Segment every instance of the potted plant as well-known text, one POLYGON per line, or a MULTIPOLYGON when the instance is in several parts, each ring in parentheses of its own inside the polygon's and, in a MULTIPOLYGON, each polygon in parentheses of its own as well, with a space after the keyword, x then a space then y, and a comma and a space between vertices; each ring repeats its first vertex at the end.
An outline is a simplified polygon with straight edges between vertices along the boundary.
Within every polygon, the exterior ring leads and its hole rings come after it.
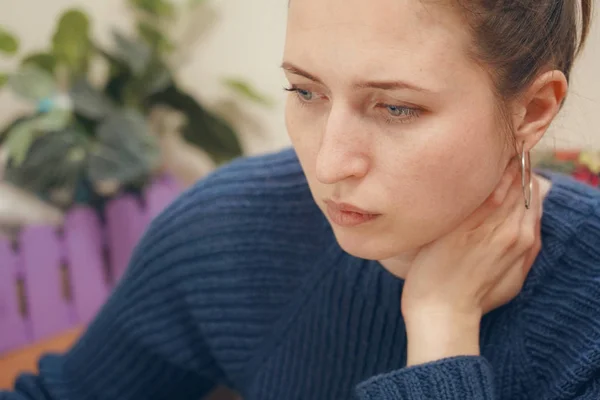
MULTIPOLYGON (((182 89, 175 77, 175 70, 199 35, 196 16, 207 9, 197 0, 178 6, 166 0, 127 0, 134 18, 135 34, 129 35, 114 30, 114 47, 104 48, 91 38, 89 17, 80 9, 69 9, 60 16, 49 48, 36 53, 23 55, 16 71, 0 74, 0 85, 30 102, 34 111, 13 121, 0 132, 0 143, 5 153, 4 178, 18 187, 23 188, 62 208, 67 208, 76 203, 98 205, 121 191, 138 190, 162 172, 160 139, 165 130, 178 130, 188 145, 202 150, 216 166, 243 154, 238 136, 230 124, 216 113, 211 111, 182 89), (106 72, 99 80, 96 66, 104 64, 106 72)), ((248 99, 268 105, 268 100, 242 81, 228 78, 223 83, 248 99)), ((0 49, 5 55, 15 57, 18 51, 18 39, 5 30, 0 29, 0 49)))
MULTIPOLYGON (((179 135, 188 147, 208 156, 214 166, 243 154, 238 137, 229 123, 184 91, 175 78, 175 70, 198 36, 196 20, 205 10, 200 0, 177 6, 166 0, 128 0, 134 19, 135 33, 130 35, 114 31, 114 46, 107 48, 99 45, 90 35, 90 20, 82 10, 69 9, 60 16, 49 47, 39 52, 21 55, 18 69, 0 74, 0 86, 17 94, 31 103, 32 112, 19 117, 0 130, 0 177, 19 189, 33 194, 54 209, 37 211, 22 210, 15 214, 15 206, 31 207, 34 202, 17 200, 22 193, 11 193, 10 209, 5 215, 30 215, 22 219, 23 225, 43 211, 45 216, 29 226, 15 227, 14 217, 10 228, 11 240, 0 239, 0 304, 6 305, 0 315, 0 352, 18 347, 58 333, 75 325, 85 324, 92 318, 124 271, 132 251, 147 224, 174 196, 173 187, 158 177, 166 172, 164 166, 165 143, 165 137, 179 135), (107 72, 99 75, 97 66, 107 72)), ((247 99, 267 104, 267 100, 242 81, 228 78, 223 83, 247 99)), ((0 27, 0 52, 9 57, 18 57, 18 38, 0 27)), ((0 193, 0 201, 8 198, 0 193)))

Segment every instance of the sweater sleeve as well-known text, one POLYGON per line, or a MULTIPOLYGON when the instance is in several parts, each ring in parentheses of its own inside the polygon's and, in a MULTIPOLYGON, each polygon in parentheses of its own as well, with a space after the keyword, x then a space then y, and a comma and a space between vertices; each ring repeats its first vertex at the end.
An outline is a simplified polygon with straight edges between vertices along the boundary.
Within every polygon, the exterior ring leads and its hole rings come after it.
POLYGON ((178 245, 169 238, 169 231, 178 227, 168 220, 174 216, 166 214, 158 219, 147 232, 135 251, 127 272, 105 305, 77 343, 65 355, 47 355, 40 358, 38 375, 22 375, 17 379, 11 392, 0 392, 0 400, 112 400, 165 399, 198 400, 217 384, 222 382, 223 375, 213 359, 204 339, 197 326, 192 323, 186 292, 181 288, 185 278, 172 251, 178 245))
POLYGON ((360 400, 490 400, 495 399, 494 391, 493 372, 491 365, 482 357, 456 357, 402 369, 374 377, 360 384, 357 388, 357 395, 360 400))

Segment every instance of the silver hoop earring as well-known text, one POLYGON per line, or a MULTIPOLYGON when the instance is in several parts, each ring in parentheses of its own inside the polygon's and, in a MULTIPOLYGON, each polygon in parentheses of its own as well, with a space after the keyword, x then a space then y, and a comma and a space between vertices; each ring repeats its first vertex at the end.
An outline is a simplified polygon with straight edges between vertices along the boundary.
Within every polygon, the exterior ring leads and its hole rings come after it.
POLYGON ((523 144, 521 155, 521 167, 522 183, 522 187, 525 204, 526 209, 530 209, 532 196, 533 187, 531 167, 531 163, 530 152, 525 150, 525 141, 523 144))

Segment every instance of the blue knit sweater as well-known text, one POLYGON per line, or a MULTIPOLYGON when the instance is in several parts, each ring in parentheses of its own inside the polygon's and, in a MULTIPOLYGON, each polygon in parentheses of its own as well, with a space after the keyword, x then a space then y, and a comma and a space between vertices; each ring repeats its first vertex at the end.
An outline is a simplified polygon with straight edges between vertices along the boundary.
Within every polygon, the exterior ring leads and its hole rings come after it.
POLYGON ((481 357, 456 357, 406 369, 406 335, 399 304, 403 283, 375 262, 351 257, 339 247, 325 218, 314 203, 294 152, 289 149, 280 153, 236 161, 191 188, 155 220, 137 248, 126 275, 87 332, 67 354, 48 356, 40 361, 40 376, 20 376, 13 392, 0 393, 0 400, 197 400, 219 383, 239 390, 245 400, 319 400, 358 399, 362 400, 481 399, 600 399, 600 192, 564 177, 553 176, 554 186, 544 204, 543 248, 520 295, 513 302, 483 317, 481 332, 481 357))

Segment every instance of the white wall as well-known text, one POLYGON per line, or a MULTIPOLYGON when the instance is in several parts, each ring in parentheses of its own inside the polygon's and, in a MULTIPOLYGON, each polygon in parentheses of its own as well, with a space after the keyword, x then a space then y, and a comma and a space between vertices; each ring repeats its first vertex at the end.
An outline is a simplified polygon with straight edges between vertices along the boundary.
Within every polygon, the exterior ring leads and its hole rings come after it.
POLYGON ((561 147, 591 146, 600 150, 600 16, 598 4, 596 4, 595 17, 589 39, 584 52, 577 61, 572 76, 571 91, 565 107, 549 133, 547 143, 561 147))
MULTIPOLYGON (((240 122, 240 129, 244 135, 244 143, 248 153, 257 153, 277 149, 288 144, 283 121, 283 75, 279 68, 283 48, 287 7, 287 0, 213 0, 212 4, 219 15, 218 22, 196 49, 189 64, 182 69, 180 75, 181 82, 192 92, 212 103, 218 103, 229 96, 218 82, 221 77, 233 75, 245 78, 275 99, 277 104, 274 108, 267 110, 254 106, 242 106, 243 112, 249 115, 249 122, 240 122)), ((102 42, 108 42, 110 26, 128 26, 128 19, 123 6, 124 0, 1 0, 0 5, 0 23, 16 31, 22 39, 24 50, 31 50, 44 46, 54 25, 54 17, 66 7, 75 5, 85 8, 93 18, 95 35, 102 42)), ((592 146, 600 149, 600 51, 600 21, 596 21, 589 44, 574 73, 572 93, 565 109, 548 136, 547 144, 563 147, 592 146)), ((0 125, 9 120, 18 108, 14 99, 5 94, 0 96, 0 125)))

